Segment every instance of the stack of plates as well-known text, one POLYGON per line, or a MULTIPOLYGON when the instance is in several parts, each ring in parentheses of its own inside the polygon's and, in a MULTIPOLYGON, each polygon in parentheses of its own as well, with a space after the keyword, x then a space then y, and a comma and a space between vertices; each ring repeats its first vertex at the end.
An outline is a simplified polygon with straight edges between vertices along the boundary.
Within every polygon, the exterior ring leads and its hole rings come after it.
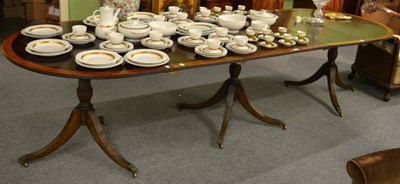
POLYGON ((195 53, 196 53, 204 57, 211 58, 217 58, 221 57, 226 56, 228 51, 225 48, 221 47, 217 48, 219 49, 210 49, 207 44, 203 44, 195 47, 195 53))
POLYGON ((29 37, 36 38, 47 38, 57 36, 63 33, 63 29, 61 26, 48 24, 40 24, 42 25, 38 25, 30 26, 22 30, 21 33, 22 34, 29 37))
POLYGON ((173 41, 171 39, 167 38, 161 38, 160 40, 156 41, 155 41, 150 38, 146 38, 141 41, 141 43, 142 45, 149 48, 161 50, 171 47, 172 47, 173 43, 173 41))
POLYGON ((203 22, 215 23, 218 22, 218 17, 214 15, 207 16, 203 16, 200 14, 201 15, 196 15, 194 19, 194 20, 198 21, 203 22))
POLYGON ((155 14, 148 12, 132 12, 127 15, 127 20, 135 20, 137 19, 144 22, 148 23, 152 21, 153 21, 153 17, 155 14))
POLYGON ((73 47, 72 46, 69 42, 63 40, 57 39, 38 39, 40 40, 36 40, 29 42, 25 48, 26 51, 31 54, 41 56, 55 56, 59 55, 64 54, 71 51, 73 47))
POLYGON ((205 22, 193 22, 191 23, 179 24, 177 28, 177 33, 183 35, 189 35, 189 30, 192 29, 198 29, 202 30, 202 35, 208 35, 213 33, 217 30, 214 30, 218 27, 217 25, 205 22))
POLYGON ((206 43, 206 39, 202 37, 201 37, 198 39, 193 39, 189 37, 191 36, 182 36, 178 38, 178 43, 187 47, 188 47, 192 48, 202 44, 205 44, 206 43))
POLYGON ((227 34, 226 36, 222 36, 222 37, 217 35, 216 33, 213 33, 209 35, 208 38, 217 38, 221 40, 222 42, 227 43, 232 42, 236 39, 235 38, 233 35, 227 34))
POLYGON ((169 59, 168 55, 161 51, 150 49, 139 49, 128 52, 124 57, 124 60, 128 63, 136 66, 147 67, 153 67, 163 65, 169 62, 170 58, 169 59))
POLYGON ((132 43, 125 41, 124 41, 120 44, 113 44, 109 41, 105 41, 101 43, 100 42, 99 48, 103 50, 113 51, 119 53, 125 53, 130 51, 134 49, 134 45, 132 43))
POLYGON ((177 18, 177 14, 175 14, 168 12, 163 12, 162 15, 166 17, 168 19, 172 19, 177 18))
POLYGON ((89 68, 98 69, 102 69, 114 67, 119 65, 123 63, 123 58, 117 53, 112 51, 98 50, 86 50, 88 51, 83 51, 79 53, 75 56, 75 61, 78 65, 89 68))
POLYGON ((170 19, 167 21, 172 22, 178 25, 178 24, 182 24, 189 23, 193 22, 193 21, 189 19, 181 20, 177 18, 173 18, 175 19, 170 19))
POLYGON ((98 25, 94 22, 97 21, 101 20, 100 19, 100 15, 96 15, 94 16, 90 16, 86 17, 83 21, 84 24, 95 27, 98 25))
POLYGON ((238 54, 248 54, 256 52, 257 48, 255 45, 248 43, 246 45, 240 46, 236 44, 238 43, 234 42, 229 42, 231 43, 226 44, 226 48, 229 50, 238 54))
POLYGON ((75 44, 80 45, 89 43, 94 41, 96 38, 93 34, 87 33, 84 34, 79 36, 75 35, 72 33, 67 33, 62 35, 62 39, 67 41, 73 44, 75 44))

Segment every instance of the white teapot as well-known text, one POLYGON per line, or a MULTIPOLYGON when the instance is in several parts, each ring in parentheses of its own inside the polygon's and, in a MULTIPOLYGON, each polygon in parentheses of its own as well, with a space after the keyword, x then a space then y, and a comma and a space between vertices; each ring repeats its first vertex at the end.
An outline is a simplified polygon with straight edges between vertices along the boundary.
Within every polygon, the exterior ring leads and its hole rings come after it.
POLYGON ((116 25, 118 21, 118 15, 121 9, 117 9, 115 13, 114 12, 114 7, 106 6, 102 6, 104 7, 100 7, 100 9, 93 12, 93 17, 95 16, 97 12, 100 12, 100 20, 94 22, 97 24, 95 31, 96 36, 102 39, 106 39, 106 33, 108 33, 116 30, 116 25))

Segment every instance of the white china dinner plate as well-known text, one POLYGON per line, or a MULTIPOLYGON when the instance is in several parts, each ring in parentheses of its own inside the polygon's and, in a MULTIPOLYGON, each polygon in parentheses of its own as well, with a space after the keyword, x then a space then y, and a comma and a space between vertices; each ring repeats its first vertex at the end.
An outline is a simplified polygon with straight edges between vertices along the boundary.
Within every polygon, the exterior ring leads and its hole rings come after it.
POLYGON ((126 62, 132 65, 143 67, 154 67, 163 65, 169 62, 171 60, 168 58, 165 60, 159 63, 145 63, 147 64, 135 62, 130 60, 125 56, 124 57, 125 62, 126 62))
POLYGON ((154 13, 146 12, 130 12, 132 13, 128 13, 127 18, 127 20, 131 20, 138 19, 142 21, 147 23, 153 20, 154 15, 155 15, 154 13))
POLYGON ((23 29, 23 32, 27 34, 27 35, 34 36, 43 36, 56 35, 62 33, 63 29, 61 26, 49 24, 39 24, 41 25, 37 25, 26 27, 28 28, 23 29))
POLYGON ((187 47, 188 47, 192 48, 205 43, 206 41, 206 39, 202 37, 201 37, 198 39, 193 39, 189 37, 191 36, 182 36, 178 38, 178 43, 187 47))
POLYGON ((136 64, 140 64, 148 66, 152 66, 154 65, 158 66, 158 64, 165 63, 166 60, 169 60, 169 58, 167 54, 161 51, 156 50, 152 49, 138 49, 136 50, 131 51, 127 53, 126 53, 124 57, 126 61, 127 62, 134 65, 136 64))
POLYGON ((75 57, 76 60, 86 65, 94 66, 98 66, 100 65, 105 66, 112 65, 117 63, 121 57, 118 53, 112 51, 100 50, 86 50, 88 51, 83 51, 78 53, 75 57))
POLYGON ((36 52, 32 50, 31 50, 27 47, 25 47, 25 51, 26 51, 31 54, 34 55, 48 57, 61 55, 69 52, 73 49, 73 47, 71 44, 70 47, 69 46, 66 50, 59 52, 54 52, 48 53, 36 52))
POLYGON ((38 39, 40 40, 35 40, 28 43, 26 47, 32 51, 40 53, 58 53, 62 52, 66 50, 71 46, 69 42, 63 40, 57 39, 38 39))
POLYGON ((108 65, 89 65, 81 62, 77 60, 74 61, 79 65, 87 68, 96 69, 105 69, 114 67, 120 65, 124 62, 124 60, 121 56, 120 59, 115 63, 108 65))

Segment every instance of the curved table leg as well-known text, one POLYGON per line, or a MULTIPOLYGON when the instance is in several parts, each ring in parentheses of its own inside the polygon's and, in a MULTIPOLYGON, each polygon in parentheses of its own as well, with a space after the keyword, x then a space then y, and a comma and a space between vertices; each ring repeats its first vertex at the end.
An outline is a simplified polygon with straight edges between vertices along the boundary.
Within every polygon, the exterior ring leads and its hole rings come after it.
POLYGON ((353 90, 353 88, 349 85, 344 84, 340 78, 338 74, 337 66, 335 63, 338 53, 337 47, 333 47, 328 50, 328 61, 321 66, 318 70, 317 72, 307 79, 300 81, 296 82, 292 81, 284 81, 284 83, 287 87, 289 85, 293 85, 297 86, 309 84, 319 79, 323 76, 326 75, 328 78, 328 85, 331 101, 335 109, 339 116, 342 116, 342 112, 339 105, 336 94, 336 88, 335 84, 345 89, 348 89, 353 90))
POLYGON ((240 103, 244 108, 245 110, 258 119, 265 123, 281 126, 282 129, 286 130, 286 123, 280 120, 268 117, 268 116, 263 115, 254 108, 250 103, 245 93, 243 86, 241 84, 237 86, 236 91, 236 96, 240 103))
POLYGON ((215 104, 221 100, 227 95, 227 100, 224 114, 219 136, 218 135, 217 144, 222 150, 223 146, 223 141, 224 137, 230 118, 232 106, 233 106, 233 102, 237 99, 248 112, 263 122, 275 125, 279 125, 285 130, 286 124, 282 121, 265 116, 260 113, 254 109, 248 100, 244 92, 244 88, 242 87, 241 82, 238 78, 240 74, 241 70, 241 66, 236 63, 232 63, 229 68, 230 78, 225 81, 222 86, 214 96, 204 102, 196 104, 192 104, 182 103, 176 105, 180 109, 199 109, 211 106, 215 104))
POLYGON ((70 116, 69 119, 64 128, 58 136, 51 142, 45 147, 35 152, 26 155, 18 159, 18 160, 22 165, 27 166, 29 161, 35 160, 43 157, 53 152, 59 148, 67 142, 74 134, 80 127, 80 125, 87 125, 88 128, 92 136, 97 143, 110 158, 116 163, 123 168, 131 172, 134 178, 137 176, 137 168, 133 165, 125 160, 122 156, 112 148, 102 128, 101 121, 102 117, 97 116, 94 108, 90 101, 92 96, 93 91, 91 85, 90 79, 79 79, 77 91, 77 95, 80 102, 77 107, 75 107, 70 116))
POLYGON ((203 102, 195 104, 181 103, 176 104, 177 108, 181 111, 184 107, 184 109, 190 109, 195 110, 209 107, 213 105, 214 105, 220 101, 227 95, 229 86, 229 80, 226 80, 217 92, 209 99, 203 102))
POLYGON ((27 167, 29 162, 46 156, 53 152, 65 144, 76 132, 80 127, 81 125, 80 119, 81 117, 81 113, 76 107, 71 113, 69 118, 66 124, 62 130, 57 137, 46 146, 43 148, 37 151, 23 156, 18 159, 18 162, 22 164, 23 166, 27 167))

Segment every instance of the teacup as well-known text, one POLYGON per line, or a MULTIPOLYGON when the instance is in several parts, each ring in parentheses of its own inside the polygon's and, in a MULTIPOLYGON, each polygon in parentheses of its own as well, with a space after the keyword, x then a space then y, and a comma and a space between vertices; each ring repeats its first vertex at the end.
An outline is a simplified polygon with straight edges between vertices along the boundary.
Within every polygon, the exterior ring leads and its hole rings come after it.
POLYGON ((173 14, 177 14, 179 12, 183 10, 179 7, 177 6, 169 6, 168 8, 169 12, 173 14))
POLYGON ((238 5, 238 10, 243 11, 245 11, 246 6, 244 5, 238 5))
POLYGON ((204 9, 209 9, 207 7, 201 6, 199 7, 199 11, 200 11, 204 9))
POLYGON ((300 31, 297 31, 298 38, 299 40, 303 40, 305 38, 306 34, 306 32, 302 31, 298 30, 300 31))
POLYGON ((160 41, 163 35, 163 34, 162 32, 157 30, 152 30, 154 31, 150 31, 149 34, 150 39, 154 41, 160 41))
POLYGON ((217 6, 213 8, 213 10, 215 14, 219 14, 221 12, 222 8, 217 6))
POLYGON ((154 15, 153 18, 154 21, 167 21, 166 17, 162 15, 154 15))
POLYGON ((114 45, 118 45, 122 43, 124 39, 124 35, 121 33, 115 32, 113 32, 109 34, 109 38, 110 42, 114 45))
POLYGON ((226 5, 225 8, 226 11, 232 11, 233 9, 233 7, 228 5, 226 5))
POLYGON ((267 26, 269 26, 262 21, 257 20, 253 20, 251 23, 252 28, 256 31, 263 31, 261 30, 267 26))
POLYGON ((85 34, 87 30, 87 27, 83 25, 75 25, 73 26, 72 27, 72 32, 74 36, 81 36, 85 34))
POLYGON ((235 41, 237 45, 241 46, 245 46, 248 42, 248 37, 243 35, 236 35, 235 37, 235 41))
POLYGON ((202 30, 198 29, 190 29, 189 32, 189 36, 191 39, 195 39, 196 40, 200 38, 202 34, 202 30))
POLYGON ((285 27, 278 27, 278 32, 279 30, 280 35, 285 35, 283 34, 287 33, 287 28, 285 27))
POLYGON ((226 10, 222 11, 223 16, 224 15, 227 15, 232 14, 232 11, 229 11, 226 10))
POLYGON ((263 28, 262 30, 264 35, 272 35, 272 30, 268 28, 263 28))
POLYGON ((275 38, 274 36, 266 35, 262 38, 265 40, 266 44, 272 44, 275 38))
POLYGON ((216 35, 220 37, 224 37, 227 36, 229 29, 224 27, 218 27, 214 30, 216 30, 216 35))
POLYGON ((223 45, 224 44, 220 39, 216 38, 211 38, 206 40, 208 41, 206 42, 208 46, 208 48, 213 50, 217 49, 223 45))
POLYGON ((252 29, 246 29, 246 34, 248 37, 249 38, 253 38, 255 36, 256 32, 252 29))
POLYGON ((291 34, 285 33, 283 36, 286 43, 290 43, 291 39, 292 41, 293 36, 291 34))
POLYGON ((188 13, 184 12, 181 12, 177 13, 177 18, 180 20, 186 20, 188 16, 188 13))
POLYGON ((201 11, 200 9, 201 16, 206 17, 210 16, 211 12, 211 10, 207 9, 202 9, 201 11))

